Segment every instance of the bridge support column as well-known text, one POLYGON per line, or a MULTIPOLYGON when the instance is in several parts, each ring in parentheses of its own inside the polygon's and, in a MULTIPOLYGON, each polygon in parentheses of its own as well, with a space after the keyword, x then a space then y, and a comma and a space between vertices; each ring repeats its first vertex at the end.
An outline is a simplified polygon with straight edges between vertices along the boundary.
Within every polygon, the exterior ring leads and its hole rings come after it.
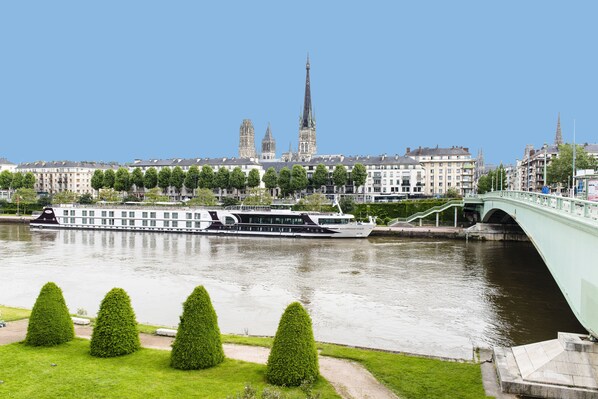
POLYGON ((454 226, 456 229, 457 225, 457 207, 455 207, 454 210, 454 226))
POLYGON ((437 211, 436 216, 436 227, 439 227, 439 214, 437 211))
POLYGON ((419 225, 421 228, 422 224, 422 218, 419 218, 419 225))

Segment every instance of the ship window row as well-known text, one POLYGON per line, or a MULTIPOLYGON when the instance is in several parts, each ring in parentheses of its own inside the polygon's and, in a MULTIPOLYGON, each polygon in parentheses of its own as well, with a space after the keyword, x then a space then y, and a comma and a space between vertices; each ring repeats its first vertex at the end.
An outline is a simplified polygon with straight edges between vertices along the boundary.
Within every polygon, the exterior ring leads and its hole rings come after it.
MULTIPOLYGON (((201 213, 186 213, 184 217, 188 220, 201 220, 201 213)), ((164 212, 163 219, 179 219, 179 212, 164 212)), ((148 212, 144 211, 141 218, 146 219, 149 217, 151 219, 157 219, 157 212, 148 212)), ((121 218, 135 218, 135 211, 121 211, 121 218)), ((101 217, 104 218, 108 217, 110 218, 114 218, 116 212, 112 211, 101 211, 101 217)), ((96 212, 92 210, 88 211, 83 209, 81 216, 84 217, 94 217, 96 212)), ((75 217, 75 210, 63 210, 63 216, 68 217, 68 216, 75 217)))
POLYGON ((351 220, 347 218, 320 218, 319 220, 319 224, 322 225, 341 224, 348 224, 351 220))
POLYGON ((250 216, 248 219, 248 223, 259 224, 288 224, 301 225, 305 223, 302 218, 298 216, 296 217, 274 216, 250 216))

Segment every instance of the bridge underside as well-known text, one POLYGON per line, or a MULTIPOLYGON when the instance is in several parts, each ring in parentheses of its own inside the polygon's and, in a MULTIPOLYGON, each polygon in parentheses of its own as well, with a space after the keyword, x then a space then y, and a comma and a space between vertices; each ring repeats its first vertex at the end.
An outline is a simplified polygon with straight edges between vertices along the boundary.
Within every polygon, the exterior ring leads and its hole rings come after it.
POLYGON ((515 201, 508 198, 486 199, 479 215, 482 221, 492 223, 518 224, 528 237, 540 254, 572 310, 580 322, 593 336, 598 337, 598 229, 591 223, 547 209, 542 209, 536 206, 515 201))

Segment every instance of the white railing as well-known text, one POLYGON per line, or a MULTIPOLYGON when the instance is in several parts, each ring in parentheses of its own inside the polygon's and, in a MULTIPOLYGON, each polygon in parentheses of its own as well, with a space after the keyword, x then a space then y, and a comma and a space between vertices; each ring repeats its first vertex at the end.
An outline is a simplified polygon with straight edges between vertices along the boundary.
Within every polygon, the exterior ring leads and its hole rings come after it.
POLYGON ((598 221, 598 202, 583 200, 567 197, 523 191, 495 191, 478 196, 484 199, 493 197, 508 198, 527 203, 531 203, 537 206, 556 210, 570 215, 598 221))

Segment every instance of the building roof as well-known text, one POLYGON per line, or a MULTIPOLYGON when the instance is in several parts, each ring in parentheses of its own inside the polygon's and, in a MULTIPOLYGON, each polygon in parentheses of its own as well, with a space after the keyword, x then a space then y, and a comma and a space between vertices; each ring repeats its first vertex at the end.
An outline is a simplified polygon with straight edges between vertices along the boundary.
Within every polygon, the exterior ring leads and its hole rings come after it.
POLYGON ((424 148, 420 147, 413 150, 407 147, 406 156, 410 157, 421 156, 427 156, 450 155, 471 155, 469 152, 469 148, 465 147, 454 146, 449 148, 441 148, 437 147, 433 148, 425 147, 424 148))
POLYGON ((195 165, 199 166, 208 165, 229 165, 233 166, 250 165, 259 165, 257 158, 234 158, 223 157, 221 158, 184 158, 162 159, 136 160, 132 163, 127 164, 127 166, 132 167, 173 167, 180 166, 182 167, 195 165))
POLYGON ((70 168, 74 167, 94 169, 106 169, 110 168, 114 169, 120 166, 117 162, 113 162, 105 163, 107 162, 84 161, 37 161, 33 162, 22 163, 17 166, 17 169, 47 168, 70 168))
POLYGON ((352 167, 358 163, 365 165, 412 165, 416 166, 420 165, 418 162, 411 158, 399 155, 359 156, 327 155, 313 156, 309 161, 290 161, 286 162, 277 160, 269 162, 263 162, 262 164, 265 169, 273 167, 278 171, 285 167, 293 168, 291 167, 296 164, 303 166, 317 166, 318 164, 322 164, 326 166, 334 166, 341 164, 345 166, 352 167))
POLYGON ((14 165, 14 163, 10 162, 8 159, 4 158, 0 158, 0 164, 7 165, 14 165))

